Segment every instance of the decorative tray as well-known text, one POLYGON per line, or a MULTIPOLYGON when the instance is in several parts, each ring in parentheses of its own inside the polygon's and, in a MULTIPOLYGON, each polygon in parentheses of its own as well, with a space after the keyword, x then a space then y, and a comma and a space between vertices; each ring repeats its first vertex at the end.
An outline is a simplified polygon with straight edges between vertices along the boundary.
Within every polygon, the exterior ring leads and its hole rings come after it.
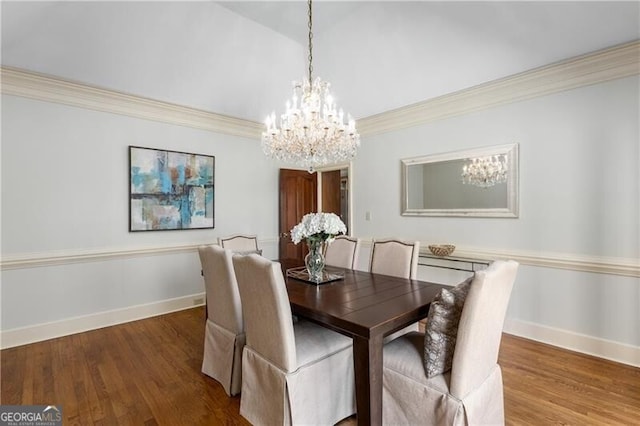
POLYGON ((287 276, 298 280, 313 284, 318 285, 324 284, 339 280, 344 279, 344 274, 337 271, 328 272, 328 271, 324 269, 322 278, 320 281, 316 281, 310 278, 308 273, 305 267, 297 267, 295 268, 291 268, 286 271, 287 276))

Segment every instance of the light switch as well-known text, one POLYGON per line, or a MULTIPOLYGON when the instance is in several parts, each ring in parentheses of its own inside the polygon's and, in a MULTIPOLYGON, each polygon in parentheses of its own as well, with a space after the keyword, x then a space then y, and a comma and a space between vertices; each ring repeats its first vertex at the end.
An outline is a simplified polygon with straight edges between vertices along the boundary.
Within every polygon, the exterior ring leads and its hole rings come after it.
POLYGON ((371 219, 371 212, 367 211, 365 214, 365 219, 366 221, 370 221, 371 219))

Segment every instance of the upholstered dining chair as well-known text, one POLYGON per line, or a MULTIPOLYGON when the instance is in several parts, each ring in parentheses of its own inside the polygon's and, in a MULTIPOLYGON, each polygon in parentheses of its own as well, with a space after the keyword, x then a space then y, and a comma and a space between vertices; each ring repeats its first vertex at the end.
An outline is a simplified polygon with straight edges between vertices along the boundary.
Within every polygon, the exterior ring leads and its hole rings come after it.
POLYGON ((361 240, 357 238, 341 235, 335 238, 330 244, 326 245, 325 254, 325 265, 348 269, 355 269, 360 251, 361 240))
POLYGON ((240 407, 240 414, 254 424, 268 425, 315 424, 333 424, 355 413, 355 388, 351 339, 338 333, 304 320, 293 323, 286 287, 280 264, 254 254, 243 256, 237 255, 233 257, 242 303, 247 341, 243 354, 243 378, 240 407))
POLYGON ((218 238, 218 244, 223 248, 231 250, 236 253, 246 254, 255 253, 262 255, 262 251, 258 245, 257 236, 255 235, 234 234, 229 236, 218 238))
POLYGON ((241 301, 232 260, 232 252, 215 245, 198 247, 205 284, 207 311, 202 372, 220 382, 228 395, 236 395, 241 391, 242 372, 241 363, 245 337, 242 314, 241 301))
POLYGON ((370 272, 395 276, 405 278, 416 279, 420 244, 420 241, 405 241, 397 239, 374 239, 372 245, 370 259, 370 272))
POLYGON ((495 261, 485 270, 476 272, 474 276, 451 290, 443 290, 431 304, 426 333, 409 333, 385 345, 383 352, 383 423, 391 425, 404 424, 443 425, 499 425, 504 423, 503 387, 501 369, 497 362, 505 315, 519 263, 512 261, 495 261))
MULTIPOLYGON (((404 278, 417 279, 417 271, 420 241, 407 241, 396 239, 374 239, 372 245, 370 257, 370 271, 376 273, 404 278)), ((389 335, 384 338, 385 343, 397 337, 406 333, 419 330, 419 322, 413 324, 395 332, 389 335)))

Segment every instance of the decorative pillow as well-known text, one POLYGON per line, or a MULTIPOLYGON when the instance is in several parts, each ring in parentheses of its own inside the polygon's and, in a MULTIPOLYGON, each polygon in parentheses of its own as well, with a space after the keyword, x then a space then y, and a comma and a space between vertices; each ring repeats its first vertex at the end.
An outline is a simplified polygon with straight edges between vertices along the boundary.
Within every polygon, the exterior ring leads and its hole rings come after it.
POLYGON ((442 289, 431 303, 426 325, 424 347, 424 360, 425 370, 428 378, 447 372, 451 367, 455 347, 457 332, 461 314, 473 277, 472 276, 452 289, 442 289))

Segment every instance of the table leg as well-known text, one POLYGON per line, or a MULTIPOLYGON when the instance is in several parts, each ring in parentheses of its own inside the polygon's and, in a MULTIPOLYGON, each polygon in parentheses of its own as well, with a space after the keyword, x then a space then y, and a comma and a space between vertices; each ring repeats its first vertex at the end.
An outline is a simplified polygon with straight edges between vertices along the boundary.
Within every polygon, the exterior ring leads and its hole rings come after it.
POLYGON ((356 393, 357 425, 363 425, 380 426, 382 423, 382 376, 383 366, 382 359, 383 339, 381 335, 377 335, 367 339, 360 337, 353 337, 353 347, 356 393))

